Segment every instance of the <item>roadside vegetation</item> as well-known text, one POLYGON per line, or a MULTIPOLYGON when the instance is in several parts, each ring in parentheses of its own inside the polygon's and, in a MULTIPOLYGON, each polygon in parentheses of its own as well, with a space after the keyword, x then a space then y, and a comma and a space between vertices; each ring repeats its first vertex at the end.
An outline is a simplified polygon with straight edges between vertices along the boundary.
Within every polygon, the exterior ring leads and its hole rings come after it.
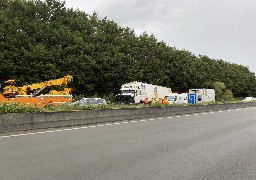
POLYGON ((76 88, 73 94, 82 95, 88 97, 94 96, 101 97, 116 93, 122 84, 133 81, 137 81, 159 85, 172 88, 173 92, 186 92, 192 88, 213 88, 215 82, 221 82, 225 84, 224 93, 220 100, 225 100, 229 99, 233 96, 237 98, 242 97, 256 96, 256 83, 255 74, 246 67, 242 65, 234 64, 221 59, 215 59, 211 58, 206 55, 196 55, 186 50, 180 50, 174 47, 171 47, 164 42, 159 40, 152 34, 145 32, 139 35, 135 34, 134 30, 127 27, 121 27, 115 22, 106 17, 102 18, 95 13, 91 14, 78 10, 66 8, 64 1, 54 0, 0 0, 0 84, 9 79, 16 79, 19 86, 25 85, 57 78, 62 77, 68 73, 74 77, 73 87, 76 88))
MULTIPOLYGON (((101 105, 74 105, 66 104, 57 106, 51 105, 49 105, 43 108, 35 106, 30 106, 20 105, 17 103, 2 103, 4 104, 0 104, 0 114, 15 113, 31 113, 46 112, 77 111, 91 110, 114 109, 135 108, 162 108, 166 107, 166 105, 157 103, 149 105, 141 104, 133 105, 135 104, 116 104, 112 103, 101 105)), ((201 103, 192 105, 192 106, 205 105, 214 104, 235 103, 239 103, 242 101, 234 99, 233 101, 214 102, 206 103, 201 103)), ((170 104, 167 106, 190 106, 190 104, 170 104)))
MULTIPOLYGON (((192 88, 214 88, 216 92, 216 103, 240 102, 242 97, 256 97, 256 75, 245 66, 231 63, 221 59, 214 59, 204 55, 196 55, 186 50, 180 50, 156 39, 153 35, 145 32, 137 36, 134 31, 128 27, 122 27, 106 17, 101 19, 96 12, 91 14, 78 10, 66 8, 64 1, 52 0, 0 0, 0 84, 9 79, 16 79, 18 86, 59 78, 69 74, 73 76, 74 80, 72 85, 75 89, 73 94, 76 101, 82 97, 100 97, 111 103, 106 105, 88 106, 76 106, 64 105, 55 107, 50 105, 44 108, 28 106, 21 106, 17 104, 0 104, 0 113, 26 113, 60 111, 74 111, 98 109, 137 108, 149 107, 148 105, 115 105, 115 95, 122 84, 133 81, 137 81, 159 85, 171 88, 173 92, 186 92, 192 88)), ((150 107, 164 107, 160 104, 155 104, 150 107)))

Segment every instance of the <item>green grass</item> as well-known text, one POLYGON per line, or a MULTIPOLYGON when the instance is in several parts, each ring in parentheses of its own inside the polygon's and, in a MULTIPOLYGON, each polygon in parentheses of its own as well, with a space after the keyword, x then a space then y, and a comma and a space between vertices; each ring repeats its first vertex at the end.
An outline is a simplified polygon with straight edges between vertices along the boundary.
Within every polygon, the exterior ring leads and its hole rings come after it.
POLYGON ((17 103, 2 103, 4 104, 0 104, 0 114, 11 113, 25 113, 42 112, 43 110, 44 109, 34 106, 24 106, 24 105, 22 106, 17 103))
MULTIPOLYGON (((42 108, 35 106, 30 106, 20 105, 17 103, 0 103, 0 114, 13 113, 28 113, 45 112, 49 112, 70 111, 82 111, 86 110, 107 109, 117 109, 136 108, 157 107, 161 108, 166 107, 165 105, 157 103, 149 105, 139 104, 136 105, 132 104, 121 104, 123 105, 118 104, 114 104, 98 105, 74 105, 66 104, 57 106, 51 105, 45 106, 47 107, 42 108)), ((199 105, 220 104, 223 104, 223 102, 210 102, 212 103, 205 103, 195 104, 196 106, 199 105)), ((190 106, 187 104, 171 104, 167 106, 190 106)), ((238 103, 242 101, 235 101, 233 102, 224 102, 225 103, 238 103)))

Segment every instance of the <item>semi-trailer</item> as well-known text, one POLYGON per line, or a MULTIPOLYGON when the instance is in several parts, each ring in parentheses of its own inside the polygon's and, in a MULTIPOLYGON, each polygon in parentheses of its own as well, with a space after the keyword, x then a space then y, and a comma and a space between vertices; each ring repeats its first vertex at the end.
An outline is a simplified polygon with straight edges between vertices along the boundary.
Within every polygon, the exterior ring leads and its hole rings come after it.
POLYGON ((117 97, 117 101, 124 103, 135 103, 135 104, 143 102, 146 99, 148 99, 149 103, 153 98, 156 99, 163 98, 168 94, 172 92, 170 88, 146 83, 134 81, 134 82, 127 83, 122 85, 119 92, 116 97, 117 97))

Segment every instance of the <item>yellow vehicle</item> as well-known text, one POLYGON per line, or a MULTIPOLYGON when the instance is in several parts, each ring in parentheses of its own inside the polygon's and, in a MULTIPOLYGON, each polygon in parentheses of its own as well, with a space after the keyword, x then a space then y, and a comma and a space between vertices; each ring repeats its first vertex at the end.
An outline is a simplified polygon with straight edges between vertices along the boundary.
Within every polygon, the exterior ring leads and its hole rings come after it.
POLYGON ((9 97, 14 97, 17 93, 18 91, 18 87, 16 87, 15 80, 11 79, 13 80, 8 80, 3 83, 3 84, 5 87, 3 89, 4 92, 3 93, 4 96, 9 97))
POLYGON ((56 105, 64 104, 64 103, 72 101, 72 97, 71 92, 72 88, 64 88, 64 91, 59 91, 53 90, 48 93, 50 94, 41 95, 42 91, 47 87, 52 86, 57 86, 66 85, 72 81, 73 81, 73 77, 71 75, 67 75, 62 78, 50 80, 48 81, 27 85, 21 87, 17 87, 15 83, 15 80, 9 80, 4 82, 4 85, 6 85, 3 89, 3 94, 0 94, 0 103, 8 102, 6 103, 15 102, 19 103, 22 105, 36 105, 42 107, 43 107, 49 104, 56 105), (33 93, 28 93, 28 92, 32 92, 33 93))
MULTIPOLYGON (((6 97, 14 97, 18 95, 30 95, 34 97, 40 95, 43 90, 47 87, 52 86, 57 86, 66 85, 72 81, 73 79, 74 78, 70 75, 67 75, 62 78, 50 80, 48 81, 27 85, 21 87, 17 87, 15 83, 15 80, 9 80, 4 82, 4 85, 6 85, 3 89, 3 95, 6 97), (32 94, 30 94, 27 92, 32 92, 32 94)), ((48 93, 51 95, 70 95, 71 91, 71 88, 65 88, 64 91, 59 91, 53 90, 48 93)))

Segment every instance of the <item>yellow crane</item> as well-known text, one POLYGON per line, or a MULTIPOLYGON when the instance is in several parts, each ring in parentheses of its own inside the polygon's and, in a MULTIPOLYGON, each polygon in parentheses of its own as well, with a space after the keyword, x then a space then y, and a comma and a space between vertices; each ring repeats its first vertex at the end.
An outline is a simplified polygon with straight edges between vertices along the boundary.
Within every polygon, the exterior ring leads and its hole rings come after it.
MULTIPOLYGON (((52 86, 57 86, 66 85, 72 81, 73 81, 73 77, 71 75, 67 75, 62 78, 49 80, 44 82, 36 83, 30 85, 26 85, 21 87, 17 87, 15 83, 15 80, 12 79, 4 82, 4 85, 6 85, 3 89, 3 95, 6 97, 14 97, 18 95, 30 95, 33 97, 40 95, 43 90, 47 87, 52 86), (32 91, 32 94, 28 94, 29 91, 32 91)), ((51 90, 49 93, 49 95, 70 95, 71 93, 72 88, 64 88, 64 91, 51 90)))

